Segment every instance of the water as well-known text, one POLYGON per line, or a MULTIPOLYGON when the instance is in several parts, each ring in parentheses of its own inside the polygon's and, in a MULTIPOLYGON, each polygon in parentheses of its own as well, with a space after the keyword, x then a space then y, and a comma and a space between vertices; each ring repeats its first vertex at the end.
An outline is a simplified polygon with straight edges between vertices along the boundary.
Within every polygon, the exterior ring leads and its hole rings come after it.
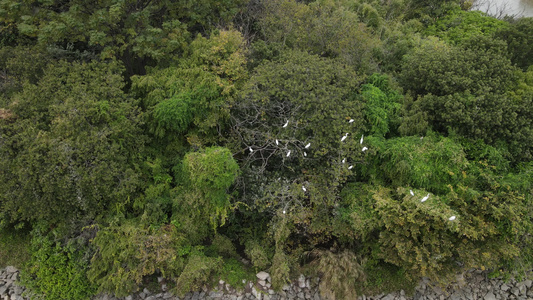
POLYGON ((486 12, 490 15, 497 17, 502 17, 506 15, 519 16, 529 17, 533 17, 533 0, 476 0, 472 9, 481 11, 486 12))

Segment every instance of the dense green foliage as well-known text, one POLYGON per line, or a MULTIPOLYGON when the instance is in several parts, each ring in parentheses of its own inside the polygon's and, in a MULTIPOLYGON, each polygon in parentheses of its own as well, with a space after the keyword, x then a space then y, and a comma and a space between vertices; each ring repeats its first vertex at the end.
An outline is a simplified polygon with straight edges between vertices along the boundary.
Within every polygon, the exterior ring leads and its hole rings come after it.
POLYGON ((358 294, 412 286, 424 275, 445 285, 467 268, 490 269, 495 275, 520 276, 533 267, 533 241, 529 233, 533 228, 533 107, 533 18, 499 19, 470 9, 469 1, 391 0, 325 0, 79 1, 0 1, 0 263, 23 267, 24 284, 49 299, 86 299, 99 291, 124 296, 154 284, 161 275, 172 292, 180 295, 214 285, 221 279, 238 289, 259 270, 270 271, 273 287, 280 289, 301 272, 320 277, 320 293, 331 299, 356 299, 358 294))

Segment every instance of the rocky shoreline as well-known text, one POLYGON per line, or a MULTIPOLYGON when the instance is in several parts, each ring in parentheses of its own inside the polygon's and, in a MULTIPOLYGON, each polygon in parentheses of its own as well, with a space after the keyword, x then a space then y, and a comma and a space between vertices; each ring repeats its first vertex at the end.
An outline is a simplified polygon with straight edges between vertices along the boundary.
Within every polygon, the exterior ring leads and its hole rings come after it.
MULTIPOLYGON (((366 300, 473 300, 477 299, 494 300, 526 300, 533 299, 533 283, 530 279, 519 282, 512 279, 506 282, 500 279, 488 279, 486 271, 472 270, 462 275, 457 277, 457 282, 447 289, 443 290, 426 279, 421 280, 413 296, 407 296, 403 290, 394 293, 371 296, 361 296, 357 299, 366 300)), ((166 291, 166 286, 161 277, 161 291, 150 291, 146 288, 141 292, 121 298, 105 295, 94 296, 92 300, 196 300, 204 299, 237 300, 282 300, 286 299, 305 300, 322 300, 317 288, 318 284, 318 279, 307 278, 302 275, 296 280, 278 292, 271 289, 269 273, 259 271, 256 282, 247 282, 244 290, 240 291, 236 290, 220 279, 218 287, 211 291, 205 290, 187 294, 183 297, 178 297, 166 291)), ((32 298, 25 293, 26 289, 18 284, 19 272, 16 268, 10 266, 0 270, 0 300, 24 300, 32 298)))

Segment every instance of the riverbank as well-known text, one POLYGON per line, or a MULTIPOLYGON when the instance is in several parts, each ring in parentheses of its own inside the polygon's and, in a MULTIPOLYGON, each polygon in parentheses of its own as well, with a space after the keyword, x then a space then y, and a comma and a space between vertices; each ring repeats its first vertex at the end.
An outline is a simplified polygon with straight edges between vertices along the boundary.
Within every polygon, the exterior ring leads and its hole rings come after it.
MULTIPOLYGON (((403 290, 388 294, 383 294, 372 296, 359 295, 358 299, 365 300, 457 300, 464 299, 473 300, 477 299, 494 300, 514 299, 519 300, 533 299, 533 284, 532 280, 516 281, 511 279, 507 282, 497 278, 488 278, 486 271, 472 270, 462 275, 457 277, 457 282, 445 290, 425 279, 421 280, 413 295, 407 295, 403 290)), ((121 298, 117 298, 109 295, 97 295, 91 300, 199 300, 203 299, 240 300, 281 300, 285 299, 306 300, 318 300, 323 299, 318 292, 318 279, 307 278, 302 275, 277 293, 270 288, 270 275, 265 272, 258 272, 256 281, 247 283, 244 290, 238 291, 234 289, 221 280, 218 287, 211 291, 205 290, 187 294, 183 297, 178 297, 167 291, 163 280, 161 280, 160 289, 156 291, 150 291, 146 288, 141 292, 121 298)), ((13 267, 8 267, 0 270, 0 300, 25 300, 31 298, 24 287, 18 284, 19 270, 13 267)))

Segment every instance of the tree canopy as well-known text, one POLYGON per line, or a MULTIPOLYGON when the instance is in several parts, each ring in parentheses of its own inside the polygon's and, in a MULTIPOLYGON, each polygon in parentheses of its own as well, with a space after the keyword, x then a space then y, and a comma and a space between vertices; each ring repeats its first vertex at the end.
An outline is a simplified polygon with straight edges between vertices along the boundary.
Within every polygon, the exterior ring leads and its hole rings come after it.
POLYGON ((6 260, 3 248, 12 253, 27 241, 19 266, 25 284, 37 293, 56 299, 88 299, 98 291, 123 296, 143 289, 150 280, 162 276, 175 295, 201 289, 221 279, 238 289, 249 276, 263 269, 271 274, 273 288, 280 289, 301 273, 322 278, 318 289, 324 298, 357 299, 357 294, 413 287, 422 276, 445 285, 453 281, 456 274, 471 268, 488 269, 495 276, 520 276, 533 268, 533 241, 530 236, 533 223, 533 113, 532 18, 497 18, 471 9, 469 1, 375 0, 204 0, 22 1, 0 0, 0 244, 0 268, 6 260))

